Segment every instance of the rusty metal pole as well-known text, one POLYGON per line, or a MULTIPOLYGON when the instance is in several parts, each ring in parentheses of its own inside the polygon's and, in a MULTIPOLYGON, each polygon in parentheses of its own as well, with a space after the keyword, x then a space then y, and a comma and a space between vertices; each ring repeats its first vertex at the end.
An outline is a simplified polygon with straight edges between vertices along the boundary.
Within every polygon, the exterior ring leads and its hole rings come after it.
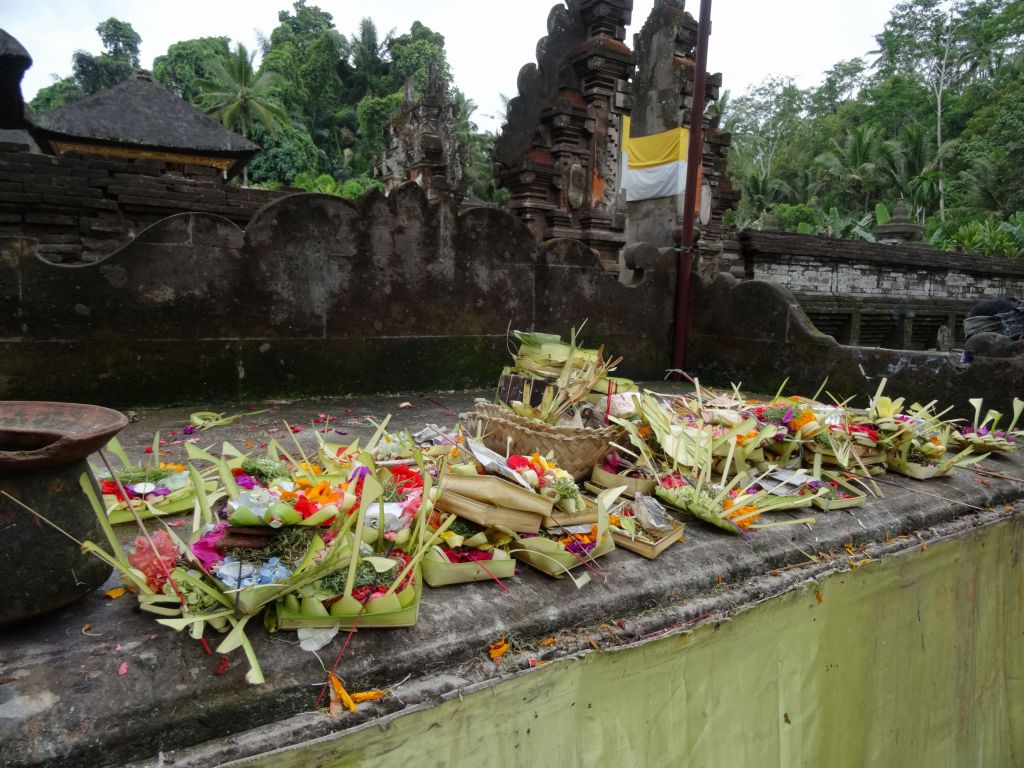
POLYGON ((698 189, 699 172, 702 164, 703 142, 703 117, 705 102, 708 46, 710 33, 711 0, 701 0, 699 18, 698 37, 695 53, 695 74, 687 162, 687 172, 684 197, 684 209, 680 237, 680 247, 678 263, 672 369, 682 370, 685 364, 689 314, 690 279, 692 266, 692 251, 698 189))

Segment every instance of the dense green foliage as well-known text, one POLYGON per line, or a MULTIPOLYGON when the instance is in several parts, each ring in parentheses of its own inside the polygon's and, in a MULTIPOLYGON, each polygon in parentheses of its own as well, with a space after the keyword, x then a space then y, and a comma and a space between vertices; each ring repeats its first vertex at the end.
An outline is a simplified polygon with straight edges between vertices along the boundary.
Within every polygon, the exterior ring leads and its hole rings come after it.
POLYGON ((103 44, 103 52, 96 56, 80 49, 72 55, 72 75, 59 80, 40 90, 29 106, 37 112, 45 112, 75 101, 122 82, 132 76, 139 65, 139 46, 142 39, 130 24, 111 17, 97 25, 96 30, 103 44))
POLYGON ((733 132, 730 171, 743 193, 735 221, 740 226, 754 225, 771 209, 784 230, 825 232, 836 236, 869 237, 877 209, 885 215, 902 199, 936 246, 997 255, 1022 256, 1021 213, 1024 201, 1024 4, 1013 0, 905 0, 894 7, 870 58, 838 62, 815 88, 801 89, 789 78, 770 78, 735 100, 725 95, 718 105, 724 128, 733 132))
POLYGON ((154 61, 154 77, 167 88, 186 100, 193 101, 197 99, 201 92, 197 81, 212 79, 215 75, 213 62, 227 57, 230 53, 230 40, 225 37, 209 37, 182 41, 172 44, 165 55, 156 57, 154 61))
MULTIPOLYGON (((288 185, 324 193, 353 197, 381 183, 373 179, 373 164, 386 147, 388 124, 402 102, 407 87, 421 91, 430 68, 442 76, 461 111, 458 130, 470 147, 471 166, 467 171, 473 193, 487 200, 502 200, 491 179, 491 136, 479 133, 470 118, 474 105, 455 89, 446 56, 444 36, 415 21, 406 34, 396 35, 394 29, 381 37, 371 18, 364 18, 355 32, 347 37, 336 29, 331 13, 301 0, 278 14, 278 26, 260 40, 260 58, 223 36, 177 41, 153 61, 154 76, 161 84, 264 148, 249 166, 245 180, 269 187, 288 185)), ((45 112, 127 79, 139 65, 139 37, 129 23, 110 18, 97 27, 104 51, 96 56, 80 51, 73 56, 73 74, 40 91, 30 106, 37 112, 45 112)))

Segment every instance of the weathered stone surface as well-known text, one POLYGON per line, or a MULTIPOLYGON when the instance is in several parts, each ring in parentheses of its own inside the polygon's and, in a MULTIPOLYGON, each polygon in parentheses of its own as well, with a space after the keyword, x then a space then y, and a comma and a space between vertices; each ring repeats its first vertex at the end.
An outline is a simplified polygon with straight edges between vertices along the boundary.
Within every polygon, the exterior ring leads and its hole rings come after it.
MULTIPOLYGON (((186 211, 219 214, 244 227, 261 207, 290 193, 232 187, 206 176, 197 180, 175 176, 161 176, 160 161, 97 159, 83 160, 70 156, 51 157, 0 147, 0 212, 23 217, 16 234, 36 238, 40 246, 69 244, 59 238, 72 238, 82 249, 60 255, 74 257, 63 261, 95 261, 129 242, 136 233, 168 216, 186 211), (102 242, 81 235, 99 228, 112 235, 102 242), (110 216, 119 223, 111 229, 110 216)), ((41 253, 60 254, 42 247, 41 253)))
POLYGON ((1001 359, 977 356, 970 366, 961 365, 958 354, 845 346, 816 329, 794 295, 781 285, 757 280, 740 282, 721 272, 713 282, 701 280, 694 284, 686 364, 689 373, 699 376, 702 383, 726 386, 733 381, 752 391, 773 392, 788 378, 787 392, 814 393, 827 376, 827 389, 838 397, 854 397, 853 405, 866 406, 882 378, 888 378, 887 392, 907 398, 907 403, 938 401, 940 407, 954 406, 953 416, 970 416, 969 398, 983 397, 988 407, 1010 412, 1014 396, 1024 396, 1024 357, 1001 359))
POLYGON ((540 240, 556 237, 578 238, 614 264, 623 244, 624 204, 620 192, 620 116, 630 113, 629 80, 633 71, 633 55, 624 41, 625 29, 631 18, 632 0, 570 0, 567 6, 554 6, 547 20, 548 35, 537 43, 537 64, 529 63, 519 71, 518 94, 507 105, 506 122, 495 144, 496 182, 511 192, 509 207, 540 240))
MULTIPOLYGON (((634 38, 636 69, 633 84, 633 106, 630 118, 632 137, 643 137, 682 127, 693 128, 695 62, 695 48, 698 36, 698 23, 685 9, 685 0, 656 0, 650 15, 634 38)), ((701 256, 705 261, 716 262, 727 235, 722 220, 723 214, 738 202, 739 196, 732 188, 726 169, 726 160, 731 141, 730 134, 719 132, 717 118, 706 112, 703 107, 718 99, 722 78, 720 73, 708 75, 701 111, 702 117, 699 128, 704 134, 700 182, 701 207, 696 223, 699 232, 701 256)), ((678 247, 684 207, 684 194, 627 202, 626 239, 629 243, 647 242, 658 247, 678 247)))
POLYGON ((24 116, 25 106, 21 92, 21 82, 24 72, 32 65, 32 59, 24 47, 13 37, 0 28, 0 129, 20 129, 28 126, 24 116))
POLYGON ((506 327, 537 328, 565 333, 589 318, 587 340, 625 350, 624 375, 660 376, 666 361, 674 274, 672 265, 650 262, 650 273, 630 287, 617 280, 593 251, 577 242, 556 240, 540 245, 513 215, 482 207, 459 214, 453 203, 428 204, 424 190, 409 183, 386 198, 376 191, 355 202, 317 194, 287 196, 262 209, 244 232, 223 217, 184 213, 150 225, 129 245, 91 265, 72 267, 47 263, 33 254, 31 240, 1 240, 0 286, 0 397, 40 397, 117 404, 176 402, 201 398, 280 394, 333 394, 478 386, 492 382, 504 357, 506 327), (61 376, 49 375, 53 360, 61 360, 61 376))
POLYGON ((938 330, 943 327, 954 343, 963 341, 963 316, 981 298, 1024 295, 1024 266, 1010 260, 941 251, 917 244, 880 244, 807 235, 746 231, 738 233, 746 278, 775 282, 790 289, 817 327, 842 343, 922 350, 938 347, 938 330))
POLYGON ((468 161, 469 147, 457 137, 455 122, 458 117, 458 107, 453 100, 442 74, 435 66, 429 65, 421 94, 417 92, 415 81, 406 82, 404 101, 389 127, 389 146, 376 168, 377 176, 382 177, 387 193, 409 181, 414 181, 426 190, 430 201, 436 200, 441 195, 449 195, 457 202, 461 202, 467 195, 464 171, 468 161))
MULTIPOLYGON (((337 722, 311 712, 325 674, 318 660, 288 642, 294 635, 269 636, 255 627, 250 634, 268 681, 263 687, 244 684, 245 663, 235 654, 226 675, 213 675, 219 658, 206 656, 199 645, 132 609, 129 597, 110 602, 98 594, 47 619, 0 634, 0 667, 10 680, 0 686, 0 763, 9 766, 53 766, 172 765, 202 768, 375 721, 406 706, 428 706, 466 686, 521 671, 529 654, 549 660, 589 650, 591 638, 605 650, 710 620, 722 620, 747 606, 848 568, 843 546, 856 547, 858 559, 911 551, 927 543, 989 524, 1022 525, 1019 502, 1020 484, 995 479, 982 486, 968 470, 957 470, 952 477, 928 485, 887 476, 883 499, 871 499, 864 508, 818 515, 817 525, 762 530, 749 543, 690 520, 685 540, 651 563, 622 550, 600 560, 605 575, 578 591, 568 580, 554 581, 526 567, 509 582, 510 594, 491 584, 464 585, 425 592, 416 628, 355 634, 338 670, 352 691, 387 686, 412 676, 394 695, 337 722), (500 668, 486 657, 486 647, 503 633, 531 650, 521 658, 511 654, 500 668), (553 648, 539 648, 536 643, 555 634, 559 640, 553 648), (806 554, 820 555, 818 563, 809 563, 806 554)), ((416 428, 426 422, 451 423, 451 413, 470 409, 474 394, 431 394, 429 398, 369 398, 284 404, 275 411, 206 433, 211 443, 227 439, 238 446, 282 420, 305 425, 318 413, 334 414, 350 439, 370 434, 363 417, 395 414, 394 428, 416 428), (412 399, 413 409, 397 409, 403 399, 412 399)), ((143 412, 122 438, 130 454, 139 455, 157 429, 165 435, 184 424, 190 408, 143 412)), ((1024 473, 1024 460, 1010 456, 993 465, 1011 476, 1024 473)), ((332 663, 346 639, 340 635, 320 656, 332 663)), ((203 404, 219 411, 239 412, 239 404, 203 404)), ((314 437, 308 429, 296 437, 310 448, 314 437)), ((674 386, 658 381, 659 391, 674 386)), ((122 536, 135 536, 129 525, 122 536)))

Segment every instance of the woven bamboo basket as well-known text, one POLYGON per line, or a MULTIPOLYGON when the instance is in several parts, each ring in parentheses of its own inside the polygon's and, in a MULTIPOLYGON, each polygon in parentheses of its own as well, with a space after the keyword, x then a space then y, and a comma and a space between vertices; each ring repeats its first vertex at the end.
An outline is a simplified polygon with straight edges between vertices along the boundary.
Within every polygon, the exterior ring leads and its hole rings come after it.
POLYGON ((560 468, 572 474, 576 480, 588 478, 594 465, 600 462, 609 451, 611 442, 623 440, 626 436, 625 430, 616 425, 596 429, 553 426, 540 421, 521 417, 496 404, 480 401, 475 405, 475 411, 466 415, 467 434, 475 436, 479 428, 483 443, 490 449, 503 455, 516 453, 527 454, 538 452, 544 455, 550 452, 560 468))

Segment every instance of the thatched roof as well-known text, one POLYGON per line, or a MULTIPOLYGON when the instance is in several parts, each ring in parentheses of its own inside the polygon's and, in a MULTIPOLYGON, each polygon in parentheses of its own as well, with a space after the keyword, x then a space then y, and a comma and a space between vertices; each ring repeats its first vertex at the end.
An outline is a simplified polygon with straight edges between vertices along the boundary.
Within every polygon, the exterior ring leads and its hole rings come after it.
POLYGON ((258 146, 242 136, 229 130, 156 82, 145 73, 140 74, 106 90, 35 117, 37 128, 33 133, 43 146, 50 139, 60 139, 235 158, 245 162, 259 150, 258 146))

